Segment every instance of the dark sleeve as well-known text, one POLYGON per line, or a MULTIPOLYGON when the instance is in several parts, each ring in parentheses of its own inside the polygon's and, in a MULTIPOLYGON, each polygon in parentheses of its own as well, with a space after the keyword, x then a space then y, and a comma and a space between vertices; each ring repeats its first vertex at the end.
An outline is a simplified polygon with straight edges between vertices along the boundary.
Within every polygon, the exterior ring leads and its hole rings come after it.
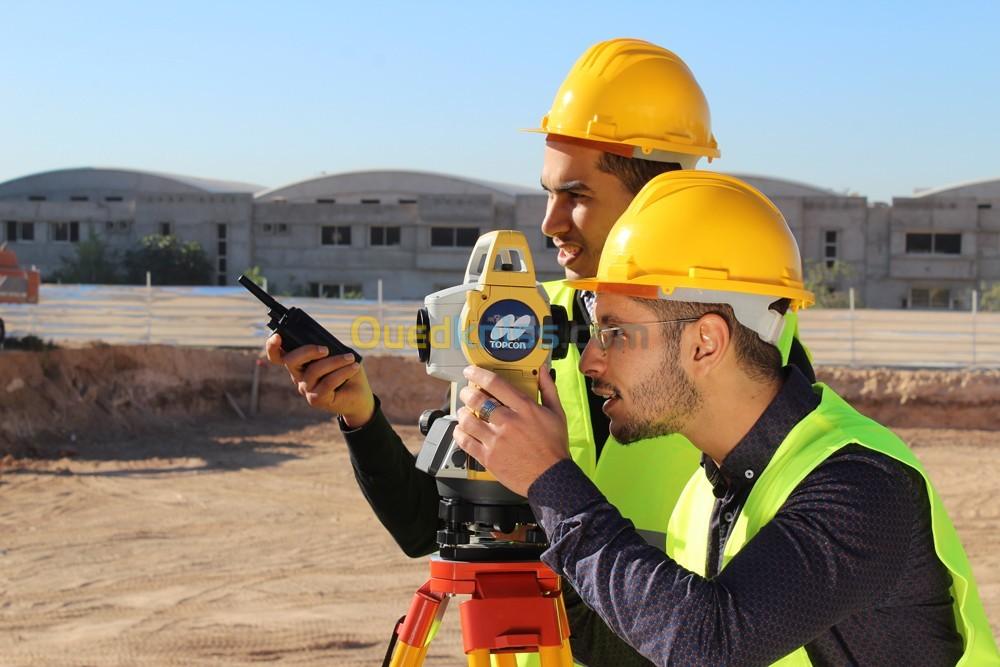
POLYGON ((380 409, 380 402, 376 396, 376 406, 372 419, 365 425, 356 429, 347 429, 342 421, 340 423, 349 451, 354 473, 363 494, 381 522, 406 554, 411 557, 424 556, 437 550, 438 508, 439 497, 435 480, 430 476, 415 468, 415 458, 406 448, 380 409))
POLYGON ((569 583, 563 580, 563 594, 571 635, 570 641, 573 658, 578 663, 595 667, 607 666, 624 667, 648 667, 653 664, 612 631, 597 614, 586 605, 569 583))
POLYGON ((804 479, 780 510, 715 579, 709 580, 685 569, 654 547, 649 546, 574 464, 558 463, 547 471, 529 488, 529 500, 551 540, 542 560, 561 573, 616 633, 657 665, 769 665, 857 610, 874 606, 895 585, 908 545, 909 532, 916 513, 911 497, 910 480, 899 464, 878 466, 857 457, 833 457, 804 479))

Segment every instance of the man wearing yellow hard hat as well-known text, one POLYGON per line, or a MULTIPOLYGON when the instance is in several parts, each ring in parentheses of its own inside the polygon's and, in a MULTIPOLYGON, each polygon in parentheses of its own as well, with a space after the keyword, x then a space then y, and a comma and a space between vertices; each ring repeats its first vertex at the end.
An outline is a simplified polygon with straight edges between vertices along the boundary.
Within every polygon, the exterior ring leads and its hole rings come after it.
MULTIPOLYGON (((549 197, 542 230, 558 248, 558 260, 569 279, 594 275, 609 230, 645 183, 660 173, 694 168, 700 160, 720 157, 706 98, 690 69, 676 54, 651 43, 634 39, 613 39, 593 45, 579 58, 558 90, 550 108, 535 131, 546 134, 541 182, 549 197)), ((438 497, 433 479, 414 469, 414 460, 384 417, 361 368, 352 368, 353 359, 323 359, 321 353, 306 347, 282 356, 277 335, 268 340, 269 359, 287 366, 294 382, 309 404, 339 415, 359 484, 384 525, 409 556, 425 555, 437 549, 438 497)), ((687 479, 698 466, 699 452, 679 435, 660 436, 625 446, 609 430, 608 419, 601 409, 603 399, 593 392, 592 381, 578 371, 579 357, 587 341, 582 340, 554 365, 563 408, 568 419, 569 449, 573 460, 619 510, 634 523, 649 544, 661 550, 666 548, 666 523, 687 479)), ((646 664, 568 591, 567 601, 575 656, 590 665, 646 664)), ((566 308, 576 322, 589 322, 590 294, 558 280, 544 285, 552 303, 566 308)), ((795 338, 794 313, 778 345, 784 360, 797 364, 811 380, 812 370, 804 350, 795 338)))
POLYGON ((580 367, 603 397, 611 433, 623 443, 681 433, 700 451, 703 469, 691 474, 669 522, 666 554, 651 547, 571 459, 560 392, 544 373, 541 377, 542 406, 487 370, 469 366, 455 441, 510 489, 527 496, 551 543, 541 558, 563 576, 619 635, 657 665, 1000 665, 1000 659, 963 548, 939 498, 917 458, 890 430, 861 415, 823 384, 811 384, 794 365, 783 365, 778 346, 787 313, 812 304, 813 295, 804 288, 798 247, 780 212, 763 194, 735 178, 696 170, 659 175, 644 187, 611 231, 594 276, 572 281, 574 287, 596 291, 596 320, 580 367), (475 413, 487 398, 503 403, 482 420, 475 413))

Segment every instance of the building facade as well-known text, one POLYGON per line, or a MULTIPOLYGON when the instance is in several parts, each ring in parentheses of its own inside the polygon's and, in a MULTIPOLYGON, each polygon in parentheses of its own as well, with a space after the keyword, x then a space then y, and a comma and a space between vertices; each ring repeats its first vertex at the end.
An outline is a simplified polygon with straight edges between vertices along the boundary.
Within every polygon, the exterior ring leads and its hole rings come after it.
MULTIPOLYGON (((416 299, 460 281, 471 249, 479 235, 495 229, 516 229, 526 233, 540 280, 562 277, 551 246, 538 230, 546 207, 546 194, 527 188, 417 171, 365 171, 323 176, 272 189, 250 184, 128 170, 83 168, 45 172, 0 183, 0 242, 8 243, 24 265, 36 265, 44 276, 54 273, 80 240, 96 235, 112 249, 123 250, 149 234, 167 234, 202 245, 213 264, 216 284, 231 285, 246 268, 259 266, 273 292, 344 298, 377 298, 380 281, 384 299, 416 299)), ((972 291, 1000 280, 1000 180, 985 181, 894 198, 890 206, 787 180, 739 174, 771 198, 782 211, 798 241, 804 263, 821 271, 830 289, 854 288, 860 304, 877 308, 971 308, 972 291)))

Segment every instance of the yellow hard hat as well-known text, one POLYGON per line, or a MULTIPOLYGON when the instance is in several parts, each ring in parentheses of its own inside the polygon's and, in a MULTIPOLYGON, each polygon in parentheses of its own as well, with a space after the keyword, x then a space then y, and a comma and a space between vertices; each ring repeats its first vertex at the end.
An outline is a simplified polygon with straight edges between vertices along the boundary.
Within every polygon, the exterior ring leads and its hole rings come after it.
POLYGON ((662 161, 675 161, 676 154, 712 158, 721 156, 712 132, 709 107, 703 92, 687 65, 672 52, 643 40, 619 38, 601 42, 589 48, 572 68, 556 95, 549 113, 544 116, 539 127, 530 131, 632 148, 627 156, 662 161))
POLYGON ((798 245, 779 209, 758 190, 734 177, 706 171, 682 170, 661 174, 649 181, 614 225, 603 248, 596 277, 567 282, 577 289, 614 292, 647 298, 732 305, 740 322, 758 332, 769 343, 780 333, 779 322, 768 306, 777 299, 788 298, 792 309, 801 309, 814 303, 814 295, 805 289, 798 245))

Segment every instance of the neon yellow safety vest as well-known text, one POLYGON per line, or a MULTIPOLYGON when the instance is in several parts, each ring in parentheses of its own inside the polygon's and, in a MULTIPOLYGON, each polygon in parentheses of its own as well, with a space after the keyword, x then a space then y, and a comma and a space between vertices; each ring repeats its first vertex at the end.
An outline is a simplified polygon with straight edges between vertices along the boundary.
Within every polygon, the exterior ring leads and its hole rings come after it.
MULTIPOLYGON (((781 444, 751 490, 724 550, 721 563, 722 568, 772 519, 789 496, 804 478, 831 455, 846 445, 856 443, 895 459, 919 472, 926 483, 931 506, 933 538, 938 557, 950 572, 953 582, 951 591, 956 617, 956 626, 963 637, 965 650, 957 665, 965 667, 1000 666, 1000 658, 974 581, 969 563, 956 532, 938 496, 919 461, 908 447, 891 431, 859 413, 825 385, 818 383, 814 387, 821 395, 821 404, 795 426, 781 444)), ((697 471, 688 482, 669 522, 667 553, 682 566, 703 576, 705 572, 709 526, 715 498, 704 471, 697 471)), ((812 665, 803 646, 773 664, 784 667, 812 665)))
MULTIPOLYGON (((678 434, 654 438, 623 445, 610 435, 606 441, 598 460, 592 427, 587 389, 584 376, 579 370, 580 353, 576 345, 570 343, 567 357, 551 362, 556 372, 556 384, 567 421, 570 454, 574 461, 624 517, 632 521, 639 533, 652 545, 664 551, 666 543, 664 528, 683 489, 695 470, 700 470, 700 452, 685 438, 678 434)), ((551 304, 565 307, 568 316, 572 318, 575 290, 560 280, 543 283, 551 304)), ((792 341, 797 331, 797 318, 789 311, 789 319, 779 343, 783 361, 787 360, 792 341)), ((518 667, 537 667, 537 654, 518 655, 518 667)))

